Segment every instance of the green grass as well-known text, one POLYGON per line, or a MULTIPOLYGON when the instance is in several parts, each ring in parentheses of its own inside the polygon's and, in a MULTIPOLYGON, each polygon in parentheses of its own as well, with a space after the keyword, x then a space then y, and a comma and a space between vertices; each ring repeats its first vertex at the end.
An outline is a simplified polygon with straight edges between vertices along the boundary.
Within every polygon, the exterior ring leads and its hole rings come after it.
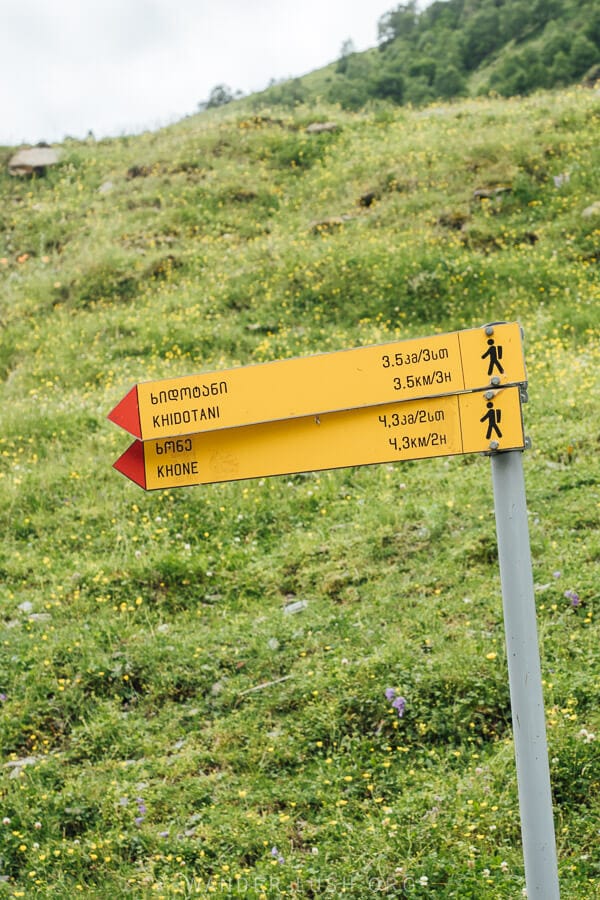
POLYGON ((562 894, 579 899, 599 897, 600 765, 595 738, 600 733, 598 400, 599 218, 581 215, 600 196, 597 94, 574 90, 518 100, 485 100, 416 111, 383 108, 354 115, 323 107, 300 108, 292 115, 234 105, 137 138, 64 143, 60 165, 32 182, 0 175, 0 520, 0 897, 199 897, 426 896, 477 900, 520 897, 524 879, 489 461, 478 457, 436 459, 145 494, 110 468, 130 440, 105 418, 132 383, 517 319, 524 325, 530 396, 524 418, 534 446, 524 457, 562 894), (341 131, 314 139, 304 132, 311 120, 337 120, 341 131), (390 686, 407 699, 400 719, 384 695, 390 686), (511 187, 490 200, 474 199, 474 190, 511 187), (346 216, 340 226, 315 228, 315 223, 346 216), (377 194, 369 208, 359 202, 367 190, 377 194))

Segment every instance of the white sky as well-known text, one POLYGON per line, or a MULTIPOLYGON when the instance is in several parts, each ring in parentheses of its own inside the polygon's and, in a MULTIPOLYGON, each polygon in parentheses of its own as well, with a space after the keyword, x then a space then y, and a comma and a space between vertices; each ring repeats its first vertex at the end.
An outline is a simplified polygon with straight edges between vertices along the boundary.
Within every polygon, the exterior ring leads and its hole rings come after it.
POLYGON ((350 37, 359 51, 376 44, 378 18, 398 4, 399 0, 0 0, 0 145, 60 141, 66 135, 83 138, 91 128, 97 138, 155 128, 194 112, 216 84, 223 83, 247 93, 265 88, 270 80, 298 76, 337 59, 342 43, 350 37))

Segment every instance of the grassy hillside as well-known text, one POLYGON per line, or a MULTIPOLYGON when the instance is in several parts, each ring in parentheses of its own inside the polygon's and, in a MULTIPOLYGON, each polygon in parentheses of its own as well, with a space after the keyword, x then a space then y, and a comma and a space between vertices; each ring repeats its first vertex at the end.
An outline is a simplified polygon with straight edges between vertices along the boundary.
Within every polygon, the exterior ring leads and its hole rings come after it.
POLYGON ((145 494, 110 468, 130 442, 105 416, 135 382, 517 319, 525 329, 530 401, 524 412, 534 448, 524 455, 563 897, 599 897, 600 765, 599 536, 599 409, 600 97, 592 91, 574 90, 529 98, 349 114, 334 108, 299 108, 293 117, 266 109, 251 115, 230 106, 133 139, 64 143, 60 165, 30 182, 0 174, 0 519, 0 897, 353 897, 515 898, 524 885, 489 461, 474 455, 145 494), (306 134, 309 123, 329 118, 339 125, 335 132, 306 134), (385 694, 390 687, 407 702, 401 717, 385 694))

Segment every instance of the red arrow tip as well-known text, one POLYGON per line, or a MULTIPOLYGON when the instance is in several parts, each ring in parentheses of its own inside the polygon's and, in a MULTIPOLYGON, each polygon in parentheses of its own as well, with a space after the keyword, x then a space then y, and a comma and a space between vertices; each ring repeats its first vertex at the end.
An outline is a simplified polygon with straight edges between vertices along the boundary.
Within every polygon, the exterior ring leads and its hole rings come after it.
POLYGON ((139 412, 139 408, 137 386, 134 386, 114 408, 108 415, 108 419, 124 429, 139 439, 142 438, 139 412))
POLYGON ((143 444, 139 441, 135 441, 121 456, 113 465, 115 469, 141 487, 146 491, 146 482, 143 444))

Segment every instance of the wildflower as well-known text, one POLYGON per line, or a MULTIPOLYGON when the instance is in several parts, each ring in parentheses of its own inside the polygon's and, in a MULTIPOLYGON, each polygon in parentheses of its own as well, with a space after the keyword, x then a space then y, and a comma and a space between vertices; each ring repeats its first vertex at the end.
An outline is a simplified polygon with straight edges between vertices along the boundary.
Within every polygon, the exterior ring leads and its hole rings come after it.
POLYGON ((406 704, 406 698, 396 694, 396 690, 393 688, 386 688, 385 692, 385 696, 389 703, 391 701, 392 706, 398 713, 399 717, 402 717, 404 713, 406 704))
POLYGON ((138 816, 134 820, 135 824, 139 827, 143 821, 145 817, 147 810, 144 800, 139 796, 136 801, 138 808, 138 816))
POLYGON ((5 825, 10 825, 11 823, 11 819, 8 817, 4 817, 2 821, 2 824, 5 825))
POLYGON ((561 572, 557 570, 552 573, 554 578, 557 579, 561 577, 561 572))
POLYGON ((579 596, 577 592, 572 590, 567 590, 564 594, 565 598, 571 601, 571 605, 575 608, 581 606, 581 601, 579 596))
POLYGON ((271 850, 271 855, 279 864, 283 864, 285 860, 284 859, 284 858, 276 846, 273 846, 271 850))
POLYGON ((7 699, 7 695, 4 693, 0 693, 0 702, 5 702, 7 699))
POLYGON ((406 700, 403 696, 399 696, 394 699, 392 705, 394 709, 396 709, 400 718, 403 716, 405 709, 406 704, 406 700))
POLYGON ((505 873, 507 872, 509 867, 507 862, 506 861, 502 861, 500 864, 500 868, 504 874, 505 873))
POLYGON ((169 831, 163 831, 158 833, 158 836, 162 838, 167 838, 169 835, 169 831))
POLYGON ((424 887, 428 886, 429 881, 428 876, 424 875, 419 878, 419 884, 424 887))

